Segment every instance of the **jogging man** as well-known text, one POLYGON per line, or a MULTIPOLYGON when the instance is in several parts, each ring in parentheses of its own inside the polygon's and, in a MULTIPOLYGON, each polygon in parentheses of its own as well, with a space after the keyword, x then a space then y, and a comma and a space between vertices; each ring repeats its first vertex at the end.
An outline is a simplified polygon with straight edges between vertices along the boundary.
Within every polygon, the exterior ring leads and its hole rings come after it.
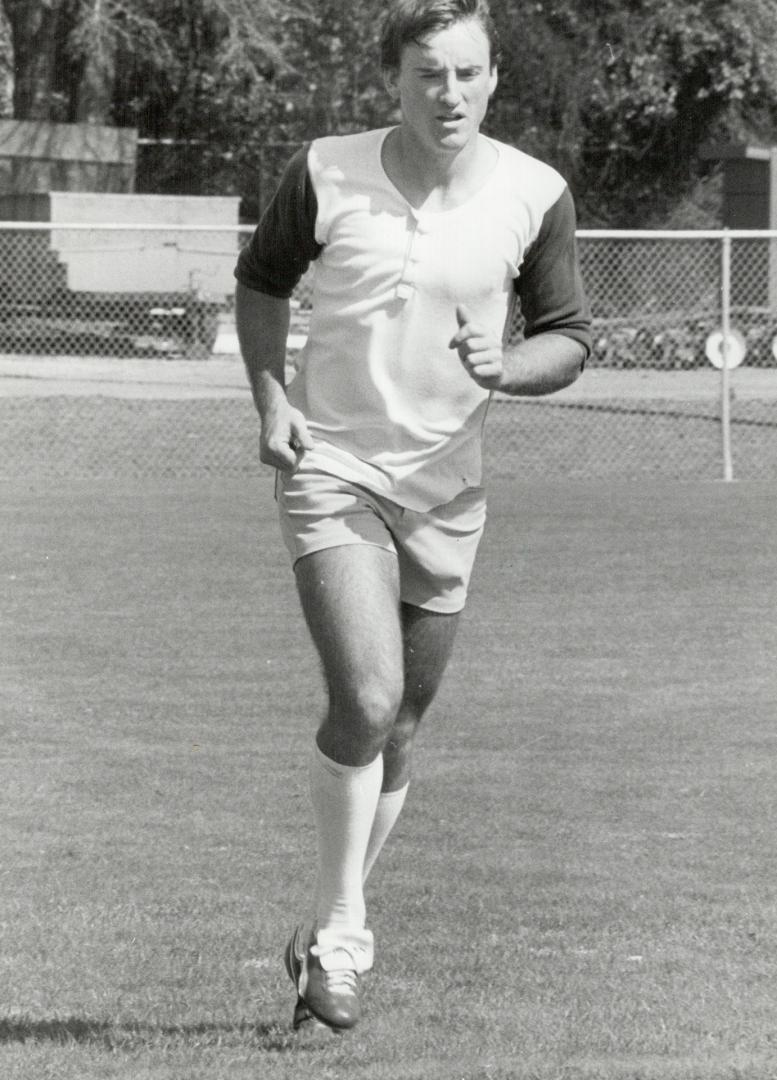
POLYGON ((388 87, 400 105, 400 123, 388 129, 315 140, 292 158, 272 203, 237 264, 237 329, 261 425, 260 458, 277 470, 277 496, 282 532, 291 556, 304 615, 323 664, 329 707, 316 735, 310 769, 311 799, 318 840, 318 874, 311 910, 293 933, 285 964, 298 993, 294 1024, 352 1027, 360 1017, 360 977, 372 966, 373 940, 366 923, 363 883, 399 815, 407 792, 414 732, 439 685, 449 657, 486 514, 481 472, 481 432, 491 393, 546 395, 575 381, 590 349, 590 325, 576 261, 574 208, 565 182, 552 168, 479 132, 497 81, 497 42, 486 0, 391 0, 383 30, 381 59, 388 87), (311 261, 316 267, 310 332, 295 379, 283 385, 290 293, 311 261), (503 331, 516 293, 527 325, 522 343, 503 348, 503 331))

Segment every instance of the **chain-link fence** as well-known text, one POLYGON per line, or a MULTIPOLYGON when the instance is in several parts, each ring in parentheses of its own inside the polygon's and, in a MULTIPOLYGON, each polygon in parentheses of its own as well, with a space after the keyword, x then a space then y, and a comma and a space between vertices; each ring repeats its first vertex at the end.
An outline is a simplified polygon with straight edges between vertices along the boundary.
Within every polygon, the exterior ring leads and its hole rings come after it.
POLYGON ((232 273, 241 240, 238 228, 169 226, 97 225, 85 226, 27 224, 0 225, 0 354, 41 355, 162 356, 174 354, 203 358, 213 353, 220 317, 229 312, 234 283, 232 273))
MULTIPOLYGON (((595 348, 584 377, 566 391, 545 399, 494 401, 489 418, 486 450, 490 470, 514 475, 727 477, 775 478, 777 469, 777 233, 664 233, 583 231, 578 235, 582 269, 594 316, 595 348)), ((0 226, 0 353, 6 374, 22 371, 25 357, 54 357, 64 373, 70 357, 93 357, 121 369, 126 358, 185 358, 196 361, 229 355, 239 367, 233 316, 233 271, 236 255, 251 229, 233 227, 71 226, 37 223, 0 226)), ((176 475, 248 473, 256 469, 256 420, 246 392, 244 399, 181 401, 96 399, 13 396, 0 399, 2 473, 176 475)), ((292 368, 307 332, 312 276, 308 274, 295 292, 289 361, 292 368)), ((510 336, 520 335, 520 312, 516 313, 510 336)))

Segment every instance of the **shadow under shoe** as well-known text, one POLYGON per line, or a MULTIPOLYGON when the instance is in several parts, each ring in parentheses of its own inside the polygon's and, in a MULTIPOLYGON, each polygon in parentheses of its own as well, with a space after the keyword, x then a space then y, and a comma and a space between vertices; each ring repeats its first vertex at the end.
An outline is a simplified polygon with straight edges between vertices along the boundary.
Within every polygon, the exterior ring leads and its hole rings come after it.
POLYGON ((315 1045, 329 1042, 342 1036, 346 1029, 335 1027, 321 1020, 315 1016, 305 1001, 298 996, 293 1015, 293 1029, 300 1041, 306 1044, 315 1045))

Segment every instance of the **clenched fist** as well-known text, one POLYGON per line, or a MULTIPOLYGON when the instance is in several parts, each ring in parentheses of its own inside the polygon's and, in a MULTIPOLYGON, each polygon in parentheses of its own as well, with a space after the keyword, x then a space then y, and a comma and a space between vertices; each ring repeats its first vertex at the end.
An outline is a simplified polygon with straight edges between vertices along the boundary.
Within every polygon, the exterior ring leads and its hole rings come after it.
POLYGON ((502 387, 504 380, 504 357, 501 339, 486 331, 471 317, 467 309, 462 305, 457 305, 456 315, 459 328, 450 341, 450 348, 458 351, 459 357, 469 376, 480 386, 489 390, 497 390, 502 387))

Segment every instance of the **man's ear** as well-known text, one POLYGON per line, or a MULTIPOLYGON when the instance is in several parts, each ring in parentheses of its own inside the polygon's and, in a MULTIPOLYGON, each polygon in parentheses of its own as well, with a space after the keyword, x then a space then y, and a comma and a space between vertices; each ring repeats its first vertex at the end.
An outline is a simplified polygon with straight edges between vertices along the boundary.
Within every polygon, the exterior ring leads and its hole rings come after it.
POLYGON ((492 96, 496 89, 498 82, 498 74, 497 67, 494 65, 491 69, 490 75, 489 88, 489 96, 492 96))
POLYGON ((390 97, 395 100, 399 98, 399 90, 397 80, 398 73, 395 70, 383 69, 383 78, 384 86, 389 96, 390 97))

